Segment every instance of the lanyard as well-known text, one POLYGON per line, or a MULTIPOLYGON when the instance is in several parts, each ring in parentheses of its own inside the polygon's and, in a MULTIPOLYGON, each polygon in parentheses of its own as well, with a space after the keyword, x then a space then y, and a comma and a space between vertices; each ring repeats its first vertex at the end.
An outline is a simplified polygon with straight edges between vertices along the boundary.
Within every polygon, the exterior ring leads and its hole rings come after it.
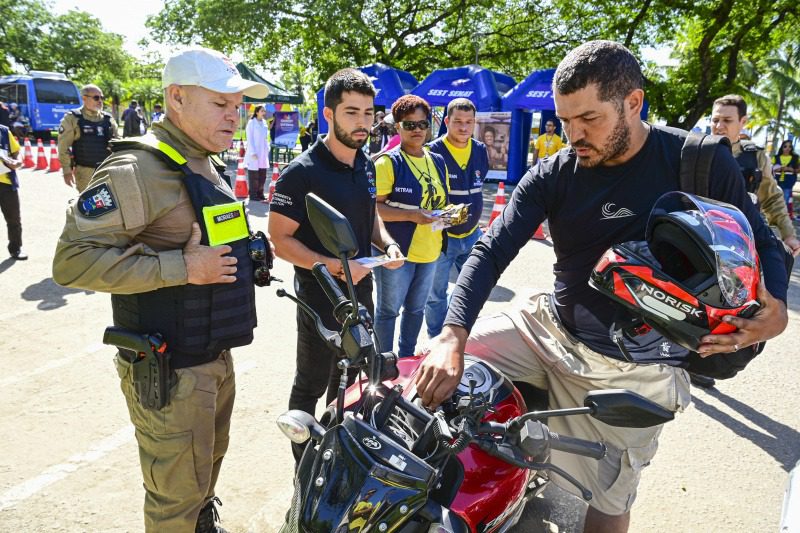
POLYGON ((423 155, 426 167, 425 171, 418 167, 405 152, 401 150, 404 159, 418 174, 425 182, 427 189, 428 197, 423 208, 430 209, 435 209, 439 208, 438 202, 434 203, 437 197, 435 189, 432 182, 433 178, 430 169, 430 158, 423 150, 423 155))

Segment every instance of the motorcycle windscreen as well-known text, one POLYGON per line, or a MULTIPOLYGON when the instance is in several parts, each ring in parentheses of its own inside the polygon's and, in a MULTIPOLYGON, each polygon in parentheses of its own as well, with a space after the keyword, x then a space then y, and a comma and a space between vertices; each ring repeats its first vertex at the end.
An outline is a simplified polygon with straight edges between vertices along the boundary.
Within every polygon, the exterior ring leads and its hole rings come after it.
POLYGON ((433 473, 431 469, 407 450, 397 445, 359 420, 348 417, 343 424, 328 431, 317 450, 312 467, 302 474, 304 479, 296 479, 297 490, 289 517, 291 523, 283 531, 311 532, 328 531, 338 533, 363 532, 369 527, 375 531, 382 522, 388 526, 387 531, 396 531, 425 504, 433 473))

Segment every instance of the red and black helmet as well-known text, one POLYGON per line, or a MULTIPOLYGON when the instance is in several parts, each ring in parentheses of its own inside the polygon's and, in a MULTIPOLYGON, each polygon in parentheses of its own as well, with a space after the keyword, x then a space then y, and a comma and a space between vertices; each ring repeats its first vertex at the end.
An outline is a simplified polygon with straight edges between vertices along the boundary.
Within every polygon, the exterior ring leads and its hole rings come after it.
POLYGON ((590 286, 620 303, 667 339, 693 351, 697 350, 700 338, 708 334, 725 334, 735 331, 735 327, 722 321, 725 315, 750 317, 757 309, 756 293, 761 274, 759 260, 751 227, 742 212, 732 205, 681 192, 670 192, 659 198, 652 210, 647 225, 645 241, 632 241, 614 245, 599 260, 590 276, 590 286))

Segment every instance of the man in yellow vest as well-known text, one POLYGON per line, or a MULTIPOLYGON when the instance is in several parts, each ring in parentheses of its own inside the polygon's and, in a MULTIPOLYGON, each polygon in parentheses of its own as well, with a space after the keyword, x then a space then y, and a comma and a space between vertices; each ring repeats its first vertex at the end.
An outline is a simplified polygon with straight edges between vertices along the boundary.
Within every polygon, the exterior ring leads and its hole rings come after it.
POLYGON ((538 137, 535 143, 535 149, 533 155, 533 164, 536 164, 537 160, 543 158, 551 156, 560 150, 563 146, 561 138, 555 131, 556 128, 554 120, 550 119, 546 121, 545 128, 546 132, 538 137))

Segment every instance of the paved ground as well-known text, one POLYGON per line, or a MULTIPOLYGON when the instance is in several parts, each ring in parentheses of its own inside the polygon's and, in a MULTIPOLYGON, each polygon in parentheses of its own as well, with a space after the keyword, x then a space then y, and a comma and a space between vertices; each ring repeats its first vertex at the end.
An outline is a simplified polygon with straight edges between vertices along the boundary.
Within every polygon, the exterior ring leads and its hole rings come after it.
MULTIPOLYGON (((0 419, 4 437, 0 459, 0 523, 10 532, 140 532, 142 492, 136 447, 112 362, 113 350, 98 343, 111 314, 108 295, 62 288, 53 283, 50 270, 53 249, 63 224, 65 204, 72 195, 57 174, 24 171, 21 190, 25 246, 32 258, 26 263, 0 259, 0 329, 6 332, 0 343, 0 386, 3 402, 0 419)), ((645 473, 630 529, 634 532, 689 531, 756 532, 777 530, 786 475, 800 457, 797 356, 799 290, 796 271, 790 295, 790 326, 743 375, 711 392, 696 392, 692 407, 666 427, 658 456, 645 473)), ((275 532, 291 494, 291 459, 288 443, 275 426, 275 418, 284 410, 294 369, 294 309, 271 288, 258 290, 259 326, 254 344, 236 351, 238 389, 230 449, 218 485, 225 528, 233 532, 275 532)), ((487 306, 487 312, 508 307, 529 295, 534 287, 551 285, 552 250, 547 244, 531 242, 505 274, 487 306)), ((571 497, 537 502, 529 510, 545 517, 549 531, 576 531, 581 507, 571 497)), ((256 229, 266 229, 266 207, 258 203, 251 212, 256 229)), ((529 518, 517 531, 542 530, 541 519, 529 518)), ((276 275, 290 280, 290 267, 280 262, 276 275)))

